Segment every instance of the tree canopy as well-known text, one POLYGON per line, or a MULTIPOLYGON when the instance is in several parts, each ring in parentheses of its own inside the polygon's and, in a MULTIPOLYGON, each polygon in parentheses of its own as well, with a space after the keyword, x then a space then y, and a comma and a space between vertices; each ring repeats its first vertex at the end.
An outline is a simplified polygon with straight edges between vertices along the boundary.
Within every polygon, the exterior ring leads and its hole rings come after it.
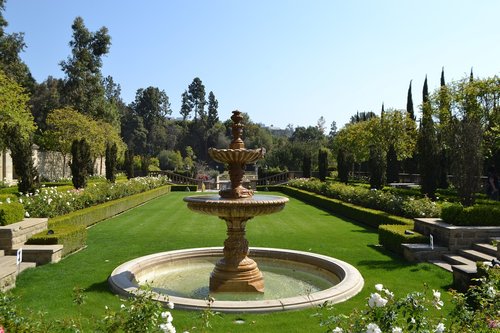
POLYGON ((28 105, 29 97, 23 88, 14 80, 10 78, 0 69, 0 125, 0 147, 5 147, 6 143, 6 136, 13 135, 12 132, 16 128, 16 135, 20 135, 24 139, 28 139, 35 129, 33 118, 29 110, 28 105))

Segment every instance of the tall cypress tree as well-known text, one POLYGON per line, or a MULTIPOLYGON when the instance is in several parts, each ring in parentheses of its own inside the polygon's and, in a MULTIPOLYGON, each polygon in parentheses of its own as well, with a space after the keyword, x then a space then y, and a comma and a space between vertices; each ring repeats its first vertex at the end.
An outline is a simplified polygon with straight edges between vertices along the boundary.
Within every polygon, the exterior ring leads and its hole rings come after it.
POLYGON ((125 152, 124 163, 125 172, 127 176, 127 180, 128 179, 134 178, 134 163, 133 159, 134 155, 133 150, 129 149, 128 148, 125 152))
POLYGON ((72 174, 72 181, 75 188, 78 189, 86 187, 88 174, 88 166, 91 160, 90 147, 84 138, 80 140, 73 140, 71 149, 72 155, 72 161, 70 162, 70 166, 72 174))
POLYGON ((410 82, 407 95, 407 103, 406 110, 412 119, 415 121, 416 119, 414 111, 414 109, 412 97, 412 81, 410 81, 410 82))
POLYGON ((349 166, 345 150, 341 148, 338 151, 337 159, 338 177, 340 181, 346 184, 348 183, 349 170, 349 166))
POLYGON ((438 133, 439 155, 439 165, 438 188, 448 188, 449 185, 448 180, 448 175, 450 166, 449 149, 451 139, 449 134, 450 130, 451 113, 450 110, 449 93, 446 85, 444 73, 444 68, 443 66, 441 74, 439 96, 439 129, 438 133))
POLYGON ((432 116, 432 109, 430 103, 426 76, 424 83, 423 90, 422 116, 417 143, 418 156, 419 156, 418 162, 420 174, 421 192, 425 195, 434 200, 437 186, 437 166, 438 156, 437 149, 438 149, 436 133, 432 116))
POLYGON ((32 134, 25 138, 22 137, 20 126, 16 126, 7 131, 6 142, 11 152, 13 165, 18 175, 18 191, 22 193, 34 193, 39 186, 39 181, 37 168, 34 166, 32 152, 33 138, 32 134))
POLYGON ((105 161, 106 171, 106 179, 112 183, 114 183, 116 179, 116 175, 117 155, 117 147, 116 143, 111 144, 107 142, 105 155, 106 157, 105 161))
POLYGON ((370 187, 373 189, 381 189, 385 182, 385 162, 382 147, 379 145, 372 144, 370 147, 369 170, 370 172, 370 187))
POLYGON ((308 153, 306 153, 303 158, 303 162, 302 166, 303 176, 305 178, 310 178, 311 176, 311 155, 308 153))
POLYGON ((318 155, 318 163, 319 175, 319 179, 324 182, 326 179, 328 167, 328 152, 329 151, 324 148, 323 148, 319 150, 318 155))

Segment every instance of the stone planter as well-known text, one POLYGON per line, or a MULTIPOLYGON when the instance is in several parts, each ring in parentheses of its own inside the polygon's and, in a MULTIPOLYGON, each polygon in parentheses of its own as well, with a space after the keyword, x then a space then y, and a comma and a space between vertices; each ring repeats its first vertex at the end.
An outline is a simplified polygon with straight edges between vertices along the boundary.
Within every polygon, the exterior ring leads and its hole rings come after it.
POLYGON ((451 251, 458 251, 456 250, 471 248, 474 243, 489 242, 494 238, 500 238, 500 227, 495 227, 487 226, 483 227, 477 226, 457 226, 448 224, 437 218, 415 218, 415 231, 427 236, 432 235, 435 243, 446 247, 451 251))

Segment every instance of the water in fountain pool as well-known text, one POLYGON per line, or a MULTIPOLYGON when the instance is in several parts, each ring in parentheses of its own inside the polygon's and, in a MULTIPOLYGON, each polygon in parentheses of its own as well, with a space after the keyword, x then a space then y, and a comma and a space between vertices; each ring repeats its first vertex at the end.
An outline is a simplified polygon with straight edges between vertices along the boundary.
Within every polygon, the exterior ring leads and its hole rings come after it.
POLYGON ((260 258, 258 263, 265 280, 265 293, 209 293, 209 276, 214 267, 217 258, 206 258, 208 259, 184 260, 164 265, 137 277, 137 283, 142 284, 148 284, 156 291, 164 295, 200 299, 207 299, 209 295, 219 300, 245 301, 256 300, 278 299, 310 294, 319 291, 327 289, 339 283, 340 279, 335 275, 320 268, 306 264, 291 263, 287 261, 278 259, 260 258))

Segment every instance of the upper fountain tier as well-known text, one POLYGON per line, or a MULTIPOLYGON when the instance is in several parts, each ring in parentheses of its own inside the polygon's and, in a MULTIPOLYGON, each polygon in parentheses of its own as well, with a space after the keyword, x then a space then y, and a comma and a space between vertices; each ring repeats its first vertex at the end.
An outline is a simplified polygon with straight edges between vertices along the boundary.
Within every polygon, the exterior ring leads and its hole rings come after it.
POLYGON ((242 185, 242 181, 246 164, 254 163, 263 157, 265 153, 265 148, 253 149, 246 149, 242 137, 243 130, 244 126, 241 122, 243 119, 241 112, 236 110, 231 117, 232 122, 233 120, 232 131, 233 139, 230 144, 228 149, 222 149, 210 148, 208 152, 212 159, 218 162, 223 163, 228 165, 229 174, 231 183, 231 188, 219 192, 220 196, 225 199, 233 199, 248 198, 253 195, 253 191, 245 188, 242 185))

